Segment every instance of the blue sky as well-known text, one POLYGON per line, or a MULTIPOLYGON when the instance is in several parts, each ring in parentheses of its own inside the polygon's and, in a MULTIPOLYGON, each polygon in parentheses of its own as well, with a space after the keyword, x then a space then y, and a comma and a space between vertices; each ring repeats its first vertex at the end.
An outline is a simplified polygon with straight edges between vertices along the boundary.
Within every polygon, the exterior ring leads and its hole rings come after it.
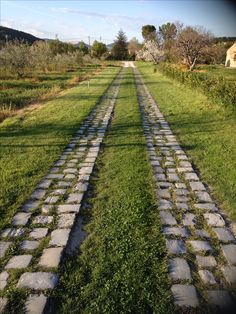
POLYGON ((101 38, 103 42, 108 43, 112 42, 121 28, 125 31, 129 39, 135 37, 142 41, 141 32, 141 26, 147 24, 152 24, 157 27, 162 24, 168 22, 180 21, 187 25, 201 25, 212 32, 215 36, 236 36, 236 12, 235 8, 231 2, 224 0, 174 0, 170 1, 152 0, 114 1, 116 0, 98 1, 83 1, 79 0, 69 1, 31 0, 25 1, 1 0, 1 25, 28 32, 41 38, 55 38, 56 34, 60 40, 74 41, 83 40, 88 42, 88 35, 92 40, 101 38))

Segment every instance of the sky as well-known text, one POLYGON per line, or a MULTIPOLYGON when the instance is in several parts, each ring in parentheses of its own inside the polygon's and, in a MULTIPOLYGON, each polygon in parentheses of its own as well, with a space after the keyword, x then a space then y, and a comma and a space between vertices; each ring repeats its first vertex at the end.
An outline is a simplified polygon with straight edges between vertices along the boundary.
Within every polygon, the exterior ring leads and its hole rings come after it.
POLYGON ((130 1, 124 0, 111 0, 101 1, 97 0, 93 1, 72 0, 30 0, 26 1, 16 0, 0 0, 0 25, 27 32, 41 38, 58 38, 64 41, 78 41, 82 40, 86 42, 95 40, 100 40, 107 44, 113 42, 119 30, 123 29, 129 39, 135 37, 142 42, 141 29, 143 25, 150 24, 155 25, 157 29, 161 25, 167 22, 173 22, 178 21, 182 22, 186 25, 199 26, 203 26, 210 31, 216 36, 236 36, 236 8, 231 1, 223 0, 135 0, 130 1))

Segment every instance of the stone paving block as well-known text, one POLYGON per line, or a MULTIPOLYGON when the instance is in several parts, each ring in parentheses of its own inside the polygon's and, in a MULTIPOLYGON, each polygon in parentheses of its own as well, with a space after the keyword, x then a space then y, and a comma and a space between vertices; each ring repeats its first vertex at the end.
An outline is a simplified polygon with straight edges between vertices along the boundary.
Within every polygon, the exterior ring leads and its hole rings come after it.
POLYGON ((59 218, 57 226, 59 228, 68 228, 73 226, 75 218, 75 214, 71 213, 67 214, 61 214, 60 213, 59 218))
POLYGON ((206 241, 194 240, 189 240, 188 242, 192 247, 192 248, 195 252, 204 251, 212 251, 212 248, 210 244, 208 244, 210 243, 206 241))
POLYGON ((225 226, 225 222, 221 215, 216 213, 207 213, 203 214, 203 215, 206 220, 208 225, 215 227, 223 227, 225 226))
POLYGON ((229 284, 235 284, 236 282, 236 267, 234 266, 222 266, 221 269, 222 273, 223 273, 226 280, 229 284))
POLYGON ((197 198, 200 203, 208 203, 212 202, 212 200, 210 196, 207 192, 203 191, 195 191, 195 194, 197 198))
POLYGON ((204 191, 206 190, 204 185, 200 182, 189 182, 190 186, 193 191, 204 191))
POLYGON ((50 246, 56 246, 61 247, 66 245, 69 237, 70 229, 55 229, 51 234, 51 239, 49 243, 50 246))
POLYGON ((170 188, 174 185, 172 183, 168 182, 158 182, 158 186, 161 188, 170 188))
POLYGON ((180 202, 176 202, 176 205, 177 209, 184 210, 189 210, 189 208, 188 204, 184 202, 185 203, 180 203, 182 202, 178 203, 180 202))
POLYGON ((25 226, 27 223, 31 215, 30 213, 20 212, 16 214, 13 218, 12 223, 14 226, 18 226, 20 225, 25 226))
POLYGON ((35 272, 33 273, 27 272, 23 274, 22 274, 18 282, 17 287, 20 288, 28 288, 36 290, 53 289, 56 285, 58 281, 58 277, 56 274, 49 272, 35 272))
POLYGON ((172 239, 168 239, 166 240, 166 244, 168 252, 168 253, 173 254, 181 254, 186 253, 186 250, 184 242, 181 240, 172 239))
POLYGON ((167 175, 169 181, 171 182, 175 182, 180 181, 180 179, 178 175, 174 173, 169 173, 168 176, 167 175))
POLYGON ((176 225, 177 223, 177 222, 173 215, 168 211, 160 211, 160 217, 162 224, 167 225, 176 225))
POLYGON ((2 290, 7 286, 7 282, 9 275, 7 271, 4 271, 0 273, 0 290, 2 290))
POLYGON ((24 235, 24 229, 22 228, 14 229, 16 228, 7 228, 6 230, 5 228, 1 234, 2 237, 19 237, 24 235))
POLYGON ((199 304, 199 303, 196 290, 194 286, 192 285, 186 285, 176 284, 171 287, 172 294, 173 292, 174 300, 175 304, 181 307, 185 306, 186 307, 191 307, 196 308, 199 304))
MULTIPOLYGON (((233 302, 229 292, 222 290, 208 290, 207 293, 207 298, 209 303, 227 311, 227 309, 232 310, 233 302)), ((228 312, 223 312, 226 313, 228 312)))
POLYGON ((43 314, 43 312, 45 308, 47 300, 47 298, 44 294, 40 293, 42 294, 30 294, 27 299, 25 305, 25 310, 27 314, 43 314))
POLYGON ((159 210, 163 210, 172 209, 173 205, 170 201, 163 199, 159 199, 159 207, 158 205, 159 210))
POLYGON ((28 201, 22 206, 22 211, 27 212, 31 212, 35 210, 40 204, 40 201, 32 200, 28 201))
POLYGON ((168 189, 158 189, 157 192, 157 196, 164 199, 170 199, 171 197, 170 193, 168 189))
POLYGON ((190 162, 186 161, 180 161, 179 164, 180 167, 188 167, 192 168, 192 166, 190 162))
POLYGON ((3 258, 5 254, 12 242, 10 242, 0 241, 0 258, 3 258))
POLYGON ((52 182, 52 180, 49 180, 45 179, 43 180, 38 184, 38 188, 41 189, 48 189, 50 186, 52 182))
POLYGON ((83 183, 84 182, 79 182, 73 187, 73 191, 75 191, 86 192, 88 188, 88 184, 87 182, 83 183))
POLYGON ((223 245, 221 246, 222 248, 223 253, 229 264, 233 265, 236 264, 236 244, 226 244, 228 245, 223 245))
POLYGON ((49 268, 54 267, 58 267, 59 264, 61 259, 63 248, 64 247, 60 247, 56 248, 48 248, 43 250, 43 253, 39 261, 39 265, 43 267, 49 268))
POLYGON ((93 170, 93 166, 88 166, 90 167, 83 167, 79 170, 79 174, 91 174, 93 170))
POLYGON ((57 209, 57 211, 59 214, 62 213, 78 213, 80 209, 81 205, 81 204, 72 205, 66 204, 62 205, 59 205, 57 209))
POLYGON ((53 220, 53 216, 49 216, 39 215, 40 216, 36 216, 33 221, 34 224, 41 224, 45 225, 50 224, 53 220))
POLYGON ((159 166, 154 166, 156 167, 153 167, 154 172, 157 174, 163 174, 164 172, 163 168, 159 166))
POLYGON ((184 174, 186 180, 191 181, 191 180, 194 181, 199 181, 199 178, 196 173, 192 172, 188 172, 184 174))
POLYGON ((218 211, 217 206, 216 208, 215 204, 211 203, 203 203, 201 204, 194 204, 194 206, 195 208, 204 210, 209 211, 218 211))
POLYGON ((69 174, 76 174, 78 172, 77 168, 67 168, 63 170, 64 173, 69 174))
POLYGON ((46 178, 49 179, 58 179, 58 180, 63 178, 64 176, 64 174, 48 174, 46 178))
POLYGON ((85 163, 95 163, 96 159, 96 157, 88 157, 85 159, 85 163))
POLYGON ((212 268, 217 266, 217 263, 214 257, 212 256, 201 256, 197 255, 196 257, 196 261, 198 265, 199 268, 212 268))
POLYGON ((46 204, 42 206, 41 212, 45 214, 47 214, 52 210, 53 206, 54 205, 46 205, 46 204))
POLYGON ((187 203, 189 200, 189 198, 185 196, 181 196, 177 195, 175 198, 175 201, 178 203, 187 203))
POLYGON ((21 245, 21 249, 26 250, 36 250, 34 249, 38 248, 39 244, 39 241, 36 241, 24 240, 21 245))
POLYGON ((67 198, 66 203, 81 203, 82 199, 84 195, 83 193, 71 193, 70 195, 69 193, 68 200, 67 198))
POLYGON ((64 195, 65 194, 67 190, 65 189, 56 189, 52 191, 51 194, 52 195, 64 195))
POLYGON ((193 168, 191 167, 177 167, 177 171, 180 173, 192 172, 193 170, 193 168))
POLYGON ((65 177, 66 180, 72 180, 76 178, 76 175, 72 174, 66 174, 65 177))
POLYGON ((196 235, 200 237, 200 238, 204 238, 209 239, 211 238, 210 234, 205 230, 201 229, 195 229, 195 231, 196 235))
POLYGON ((216 281, 214 276, 213 273, 208 270, 199 270, 198 272, 200 277, 204 284, 208 284, 212 285, 216 284, 216 281))
POLYGON ((186 184, 180 182, 176 182, 175 185, 176 188, 179 189, 186 189, 186 187, 187 189, 186 184))
POLYGON ((85 182, 89 181, 90 175, 84 174, 83 175, 79 175, 78 180, 79 181, 85 182))
POLYGON ((57 203, 58 199, 59 201, 60 196, 48 196, 45 201, 45 203, 49 204, 53 204, 57 203))
POLYGON ((219 228, 213 228, 213 230, 216 234, 217 238, 222 242, 226 242, 224 243, 235 241, 235 237, 233 235, 229 230, 228 228, 221 228, 217 227, 219 228))
POLYGON ((36 189, 32 194, 30 198, 33 199, 39 200, 43 199, 47 191, 44 189, 36 189))
POLYGON ((182 188, 178 188, 175 190, 175 194, 178 196, 187 196, 189 193, 190 192, 186 189, 182 188))
POLYGON ((183 219, 182 222, 184 226, 194 226, 196 223, 197 222, 196 217, 194 214, 190 213, 187 213, 183 215, 183 219))
POLYGON ((184 237, 188 237, 189 235, 189 234, 186 228, 178 227, 164 227, 163 230, 163 234, 168 235, 179 236, 184 237))
POLYGON ((155 180, 158 181, 165 181, 166 180, 166 176, 164 174, 156 173, 154 175, 155 180))
POLYGON ((10 259, 5 267, 5 269, 16 269, 25 268, 29 265, 32 258, 32 255, 17 255, 19 256, 14 256, 10 259))
POLYGON ((5 309, 7 305, 8 300, 6 300, 8 299, 4 297, 0 297, 0 313, 4 313, 5 309))
POLYGON ((46 236, 48 232, 48 228, 33 228, 29 235, 30 238, 38 239, 42 239, 42 238, 46 237, 46 236))
POLYGON ((169 260, 169 274, 172 279, 172 280, 176 281, 177 280, 189 280, 193 279, 191 277, 190 268, 186 260, 182 258, 178 258, 178 257, 169 260))
POLYGON ((66 181, 59 181, 57 185, 59 188, 67 188, 72 186, 72 182, 66 181))

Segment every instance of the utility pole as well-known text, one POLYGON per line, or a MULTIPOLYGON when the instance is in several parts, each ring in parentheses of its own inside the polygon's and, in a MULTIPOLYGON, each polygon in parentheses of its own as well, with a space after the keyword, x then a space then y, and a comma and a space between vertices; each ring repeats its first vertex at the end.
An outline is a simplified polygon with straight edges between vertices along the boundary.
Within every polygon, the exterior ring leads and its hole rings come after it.
POLYGON ((88 36, 89 48, 89 53, 91 57, 91 51, 90 40, 90 36, 88 36))

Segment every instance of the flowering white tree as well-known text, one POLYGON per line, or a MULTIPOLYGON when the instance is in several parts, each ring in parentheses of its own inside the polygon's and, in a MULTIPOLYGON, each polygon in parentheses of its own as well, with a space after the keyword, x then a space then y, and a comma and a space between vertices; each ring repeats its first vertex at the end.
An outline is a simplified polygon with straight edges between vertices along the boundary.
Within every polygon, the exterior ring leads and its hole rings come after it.
POLYGON ((156 63, 156 64, 165 59, 164 52, 155 40, 149 40, 147 41, 146 41, 142 49, 138 52, 136 56, 136 60, 140 60, 149 61, 156 63))

